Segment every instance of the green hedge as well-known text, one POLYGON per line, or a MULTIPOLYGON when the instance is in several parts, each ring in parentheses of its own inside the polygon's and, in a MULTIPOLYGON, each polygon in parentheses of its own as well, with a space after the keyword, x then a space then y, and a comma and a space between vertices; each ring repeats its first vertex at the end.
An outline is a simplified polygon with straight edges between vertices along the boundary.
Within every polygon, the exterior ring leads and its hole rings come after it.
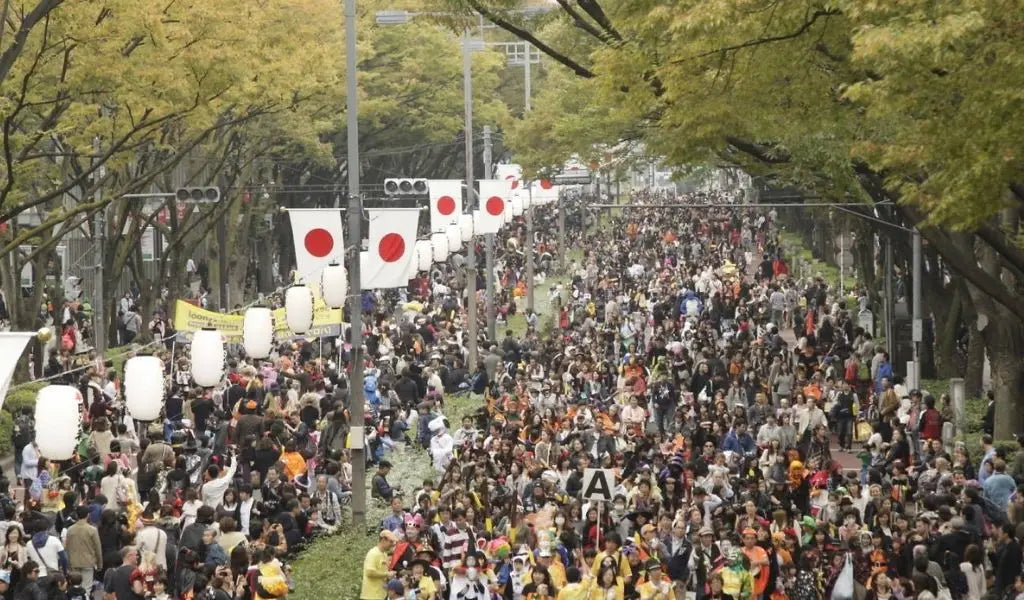
POLYGON ((42 382, 25 384, 8 393, 0 411, 0 455, 9 455, 13 450, 12 440, 14 421, 13 417, 19 413, 23 408, 34 408, 38 390, 48 384, 42 382))

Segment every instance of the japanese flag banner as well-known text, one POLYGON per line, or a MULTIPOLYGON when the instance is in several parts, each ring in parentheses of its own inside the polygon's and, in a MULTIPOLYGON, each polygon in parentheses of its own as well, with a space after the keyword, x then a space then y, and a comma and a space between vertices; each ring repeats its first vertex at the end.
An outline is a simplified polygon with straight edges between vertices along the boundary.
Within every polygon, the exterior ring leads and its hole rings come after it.
POLYGON ((463 182, 459 180, 429 180, 428 184, 430 204, 430 232, 444 232, 450 224, 458 224, 462 209, 462 188, 463 182))
POLYGON ((509 204, 511 197, 511 184, 505 180, 479 180, 479 187, 480 209, 478 218, 476 222, 477 234, 497 233, 505 221, 505 211, 509 209, 509 204))
POLYGON ((296 260, 296 282, 319 282, 323 268, 333 262, 344 263, 345 249, 341 213, 336 209, 290 209, 288 212, 291 224, 296 260))
POLYGON ((512 191, 523 189, 522 173, 522 169, 520 165, 516 164, 499 164, 495 166, 495 179, 504 180, 509 182, 512 191))
POLYGON ((407 286, 411 273, 416 266, 409 264, 416 260, 415 251, 416 235, 420 210, 416 208, 390 208, 388 209, 367 209, 369 224, 367 258, 361 274, 362 286, 366 289, 398 288, 407 286))
POLYGON ((551 180, 542 178, 531 183, 532 189, 532 202, 538 205, 548 204, 558 199, 558 189, 551 180))

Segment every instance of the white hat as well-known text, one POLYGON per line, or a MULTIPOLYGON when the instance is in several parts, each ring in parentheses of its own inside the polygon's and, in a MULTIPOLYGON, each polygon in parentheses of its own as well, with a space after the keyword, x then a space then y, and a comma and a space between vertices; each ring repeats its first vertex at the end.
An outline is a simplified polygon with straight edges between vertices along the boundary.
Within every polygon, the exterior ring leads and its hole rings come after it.
POLYGON ((428 429, 432 432, 439 432, 445 428, 444 417, 437 417, 428 424, 428 429))

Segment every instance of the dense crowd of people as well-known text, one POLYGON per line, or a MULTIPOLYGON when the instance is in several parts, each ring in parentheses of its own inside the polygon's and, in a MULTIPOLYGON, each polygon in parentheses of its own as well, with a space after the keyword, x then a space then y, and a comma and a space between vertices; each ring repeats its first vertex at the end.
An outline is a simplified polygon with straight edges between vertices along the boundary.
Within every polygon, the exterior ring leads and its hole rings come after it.
MULTIPOLYGON (((207 389, 194 385, 184 347, 161 348, 169 385, 163 419, 140 430, 124 412, 118 374, 100 359, 68 379, 82 391, 84 427, 75 459, 51 464, 34 448, 30 413, 19 415, 15 438, 18 482, 1 482, 0 593, 9 598, 283 598, 292 587, 288 559, 314 539, 344 526, 353 484, 349 441, 352 384, 364 389, 371 497, 389 508, 362 574, 361 597, 465 600, 618 599, 808 600, 826 598, 886 600, 1007 598, 1024 592, 1018 527, 1024 520, 1024 451, 1010 457, 990 443, 978 450, 952 441, 949 402, 907 388, 856 317, 868 294, 840 299, 822 279, 794 279, 777 242, 776 214, 725 208, 646 208, 674 200, 664 194, 637 192, 620 214, 608 214, 584 233, 580 211, 568 210, 569 277, 552 280, 559 249, 555 210, 536 209, 535 238, 539 297, 551 287, 550 309, 491 341, 482 326, 478 362, 469 363, 465 335, 465 271, 458 255, 411 280, 408 289, 367 292, 362 296, 364 381, 349 382, 353 353, 347 339, 280 342, 269 360, 253 360, 232 344, 224 384, 207 389), (417 489, 402 491, 390 482, 389 454, 399 445, 428 454, 432 471, 417 489), (603 502, 583 487, 589 468, 613 472, 611 496, 603 502), (477 407, 467 415, 450 414, 445 398, 468 393, 477 407)), ((498 236, 496 270, 500 322, 524 310, 525 224, 518 218, 498 236)), ((482 270, 476 274, 482 308, 485 288, 482 270)))
MULTIPOLYGON (((400 496, 387 483, 388 464, 383 461, 374 481, 374 494, 391 504, 376 546, 365 558, 362 598, 616 600, 614 599, 813 600, 825 598, 874 600, 1024 598, 1020 539, 1024 533, 1024 451, 1009 457, 986 434, 979 449, 953 440, 950 401, 906 388, 884 351, 856 319, 870 301, 867 292, 840 298, 821 278, 794 279, 777 240, 776 214, 717 208, 688 209, 643 208, 672 201, 662 195, 638 193, 620 216, 605 217, 599 234, 588 234, 549 329, 532 325, 522 336, 508 330, 469 371, 468 387, 480 409, 449 421, 440 407, 444 397, 424 379, 402 372, 388 413, 404 425, 390 436, 427 450, 435 471, 414 491, 400 496), (588 482, 588 468, 614 474, 610 499, 588 482)), ((467 371, 457 357, 449 366, 436 359, 442 390, 467 371)), ((400 363, 415 360, 397 350, 400 363)))

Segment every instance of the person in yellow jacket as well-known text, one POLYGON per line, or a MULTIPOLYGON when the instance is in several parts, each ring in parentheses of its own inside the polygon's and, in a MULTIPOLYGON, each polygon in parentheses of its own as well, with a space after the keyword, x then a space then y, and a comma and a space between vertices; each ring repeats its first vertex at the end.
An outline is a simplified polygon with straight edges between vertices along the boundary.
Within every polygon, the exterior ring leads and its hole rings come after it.
POLYGON ((596 555, 591 568, 592 573, 600 573, 606 562, 615 569, 619 577, 625 582, 630 582, 632 579, 632 571, 628 561, 621 551, 622 538, 618 533, 613 531, 607 534, 604 538, 604 542, 605 550, 596 555))
POLYGON ((637 588, 641 600, 673 600, 674 596, 673 583, 663 574, 661 562, 653 558, 646 561, 647 580, 637 588))
POLYGON ((398 540, 398 536, 390 530, 382 530, 379 535, 379 542, 368 551, 363 564, 363 577, 360 595, 360 600, 384 600, 387 596, 386 583, 394 577, 394 572, 390 570, 390 558, 391 552, 398 540))
POLYGON ((567 583, 567 574, 563 563, 560 558, 554 558, 555 551, 545 548, 543 548, 538 551, 536 559, 536 566, 546 569, 552 583, 556 589, 562 589, 567 583))

